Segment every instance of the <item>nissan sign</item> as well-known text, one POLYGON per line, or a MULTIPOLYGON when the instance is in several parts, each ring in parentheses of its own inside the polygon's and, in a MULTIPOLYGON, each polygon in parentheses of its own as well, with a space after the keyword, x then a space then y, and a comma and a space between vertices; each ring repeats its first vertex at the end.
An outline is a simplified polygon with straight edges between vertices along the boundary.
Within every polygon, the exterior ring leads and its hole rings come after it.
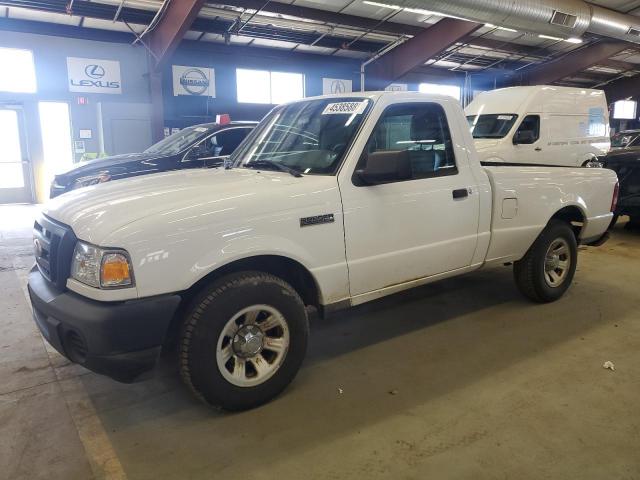
POLYGON ((122 93, 120 71, 120 63, 117 61, 67 57, 67 61, 69 89, 72 92, 118 94, 122 93))
POLYGON ((199 67, 175 66, 172 66, 174 96, 185 95, 215 97, 215 77, 214 70, 209 68, 199 67))

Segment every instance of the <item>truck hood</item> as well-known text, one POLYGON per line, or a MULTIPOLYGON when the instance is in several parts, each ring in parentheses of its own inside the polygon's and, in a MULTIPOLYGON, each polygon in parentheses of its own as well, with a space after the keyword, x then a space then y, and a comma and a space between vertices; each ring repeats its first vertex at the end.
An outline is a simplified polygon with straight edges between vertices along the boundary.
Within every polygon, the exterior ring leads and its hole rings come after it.
POLYGON ((53 219, 71 227, 78 238, 88 242, 104 246, 111 246, 102 243, 110 234, 142 218, 169 212, 175 213, 181 209, 187 209, 195 204, 210 204, 232 202, 233 200, 271 192, 291 183, 305 181, 305 178, 296 178, 286 173, 237 168, 229 170, 222 169, 206 170, 184 170, 130 178, 115 182, 109 182, 79 189, 55 198, 43 206, 43 213, 53 219))

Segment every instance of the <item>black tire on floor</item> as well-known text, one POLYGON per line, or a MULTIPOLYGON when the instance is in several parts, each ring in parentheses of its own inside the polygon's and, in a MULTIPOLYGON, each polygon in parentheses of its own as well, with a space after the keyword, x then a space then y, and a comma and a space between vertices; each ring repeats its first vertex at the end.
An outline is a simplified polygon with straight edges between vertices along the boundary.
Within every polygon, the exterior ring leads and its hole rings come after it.
POLYGON ((625 225, 625 229, 631 230, 635 230, 640 228, 640 217, 638 216, 629 216, 629 220, 625 225))
POLYGON ((245 410, 264 404, 279 394, 293 380, 303 361, 306 352, 309 328, 305 305, 296 291, 280 278, 261 272, 239 272, 222 277, 204 289, 193 301, 185 316, 179 343, 179 358, 181 375, 184 381, 200 399, 212 406, 231 411, 245 410), (239 312, 254 305, 266 305, 280 312, 287 324, 289 336, 289 346, 277 371, 262 383, 255 386, 236 386, 226 379, 218 366, 216 355, 218 341, 227 323, 239 312))
POLYGON ((547 303, 555 301, 562 297, 570 286, 574 276, 577 264, 577 244, 575 235, 570 225, 563 221, 552 219, 522 259, 514 263, 514 277, 518 288, 523 295, 538 303, 547 303), (569 247, 569 254, 570 264, 564 281, 559 285, 555 287, 550 286, 545 279, 545 265, 547 252, 553 243, 560 239, 564 239, 569 247))

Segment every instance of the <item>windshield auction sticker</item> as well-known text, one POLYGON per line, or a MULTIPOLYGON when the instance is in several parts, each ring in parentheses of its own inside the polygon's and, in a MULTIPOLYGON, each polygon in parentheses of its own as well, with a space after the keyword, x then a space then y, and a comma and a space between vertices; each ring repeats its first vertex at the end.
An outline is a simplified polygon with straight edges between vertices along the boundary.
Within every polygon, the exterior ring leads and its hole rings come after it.
POLYGON ((331 103, 327 105, 322 114, 323 115, 343 114, 347 114, 351 115, 354 114, 358 115, 363 113, 366 107, 367 103, 365 100, 360 102, 347 102, 331 103))

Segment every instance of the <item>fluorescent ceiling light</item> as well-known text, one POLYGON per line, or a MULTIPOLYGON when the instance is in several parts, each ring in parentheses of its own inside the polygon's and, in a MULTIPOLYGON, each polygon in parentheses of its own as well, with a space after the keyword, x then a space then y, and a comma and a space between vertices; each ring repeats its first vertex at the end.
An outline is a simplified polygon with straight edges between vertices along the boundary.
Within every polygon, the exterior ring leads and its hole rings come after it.
POLYGON ((362 3, 369 5, 383 8, 387 8, 395 10, 400 10, 403 8, 397 5, 393 5, 366 0, 362 3))
POLYGON ((419 14, 428 15, 443 15, 436 12, 417 8, 404 8, 403 11, 419 14))
POLYGON ((540 37, 538 38, 553 40, 558 41, 560 41, 564 40, 562 38, 546 35, 541 34, 537 36, 540 37))
POLYGON ((573 37, 566 39, 561 38, 547 35, 540 34, 538 37, 543 39, 547 39, 557 41, 563 41, 574 44, 579 44, 583 43, 583 40, 579 38, 573 37))
POLYGON ((515 33, 519 32, 515 29, 510 28, 499 26, 498 26, 491 24, 485 24, 485 27, 501 30, 515 33))

